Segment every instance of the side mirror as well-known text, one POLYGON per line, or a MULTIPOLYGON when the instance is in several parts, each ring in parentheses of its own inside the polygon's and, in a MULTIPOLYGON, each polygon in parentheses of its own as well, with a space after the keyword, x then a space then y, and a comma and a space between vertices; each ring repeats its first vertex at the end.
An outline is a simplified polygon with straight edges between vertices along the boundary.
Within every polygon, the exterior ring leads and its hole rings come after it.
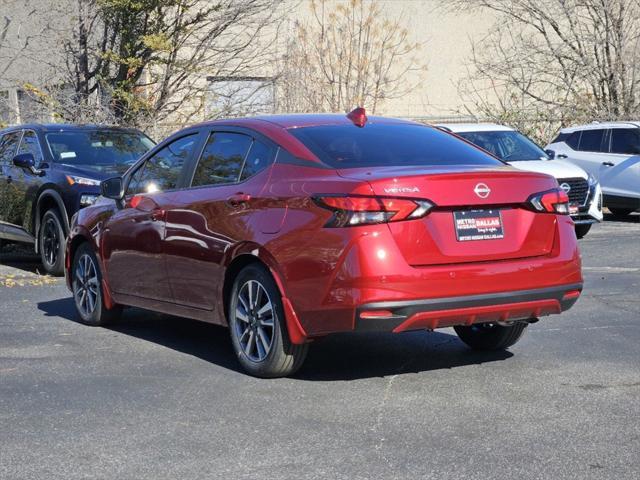
POLYGON ((555 158, 555 152, 554 150, 546 149, 545 152, 551 160, 555 158))
POLYGON ((112 177, 101 182, 101 193, 104 197, 116 200, 120 200, 124 197, 123 186, 123 182, 122 177, 112 177))
POLYGON ((28 171, 34 175, 40 176, 44 175, 44 171, 40 170, 35 167, 35 159, 32 153, 24 153, 16 155, 13 159, 13 163, 15 166, 28 171))

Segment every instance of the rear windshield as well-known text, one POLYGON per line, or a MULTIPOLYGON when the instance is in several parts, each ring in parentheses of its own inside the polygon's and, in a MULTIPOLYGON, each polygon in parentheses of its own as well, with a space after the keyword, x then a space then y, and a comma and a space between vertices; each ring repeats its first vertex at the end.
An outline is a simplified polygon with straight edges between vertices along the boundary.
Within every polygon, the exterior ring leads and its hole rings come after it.
POLYGON ((87 130, 85 131, 68 131, 47 133, 45 137, 53 158, 56 163, 98 170, 113 167, 126 167, 132 165, 141 156, 154 145, 153 141, 141 133, 111 130, 87 130))
POLYGON ((415 166, 464 165, 503 165, 500 161, 449 134, 434 128, 419 125, 401 124, 396 125, 382 124, 368 124, 363 128, 342 125, 306 127, 288 130, 324 162, 335 168, 351 168, 377 166, 415 166))
POLYGON ((477 132, 460 132, 458 135, 486 150, 502 160, 507 162, 516 161, 541 160, 549 160, 548 155, 537 145, 532 141, 520 133, 515 131, 481 131, 477 132))

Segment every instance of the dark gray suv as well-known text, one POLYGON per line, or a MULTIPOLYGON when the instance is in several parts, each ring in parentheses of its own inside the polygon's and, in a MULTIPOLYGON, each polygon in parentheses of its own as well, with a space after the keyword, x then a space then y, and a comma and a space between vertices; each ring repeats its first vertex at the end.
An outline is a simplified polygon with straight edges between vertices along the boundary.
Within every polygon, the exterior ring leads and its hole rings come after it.
POLYGON ((44 269, 52 275, 62 275, 64 264, 64 245, 69 226, 69 220, 78 209, 93 204, 99 195, 101 180, 121 174, 155 143, 138 130, 109 127, 53 124, 49 125, 33 124, 10 127, 0 131, 0 243, 15 242, 32 244, 41 257, 44 269))

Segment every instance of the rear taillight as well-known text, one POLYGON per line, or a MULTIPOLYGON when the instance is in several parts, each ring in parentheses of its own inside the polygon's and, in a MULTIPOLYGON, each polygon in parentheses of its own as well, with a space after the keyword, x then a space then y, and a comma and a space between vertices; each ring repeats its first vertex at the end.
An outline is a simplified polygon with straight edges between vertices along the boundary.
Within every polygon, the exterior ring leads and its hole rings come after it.
POLYGON ((555 189, 539 193, 531 196, 528 201, 536 211, 567 215, 569 214, 569 199, 567 193, 561 189, 555 189))
POLYGON ((419 200, 398 198, 357 196, 326 196, 320 195, 312 198, 318 206, 333 211, 333 217, 327 222, 326 227, 342 227, 375 224, 422 218, 435 206, 427 200, 419 200))

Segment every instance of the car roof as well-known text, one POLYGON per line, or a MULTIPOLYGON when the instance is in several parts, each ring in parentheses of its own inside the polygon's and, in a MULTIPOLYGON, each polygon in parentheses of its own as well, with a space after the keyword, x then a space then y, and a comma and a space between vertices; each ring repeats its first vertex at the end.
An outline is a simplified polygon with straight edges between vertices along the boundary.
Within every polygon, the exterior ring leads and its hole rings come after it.
MULTIPOLYGON (((347 118, 346 114, 284 114, 280 115, 262 115, 253 117, 221 119, 203 122, 196 126, 207 126, 226 125, 243 126, 250 128, 254 127, 262 123, 267 122, 286 129, 316 126, 341 125, 353 125, 353 122, 347 118)), ((367 116, 367 124, 402 124, 425 125, 420 123, 397 118, 374 116, 367 116)))
POLYGON ((434 126, 445 128, 454 133, 475 132, 504 131, 516 131, 512 128, 507 126, 491 123, 439 123, 434 126))
MULTIPOLYGON (((176 135, 182 135, 187 130, 212 127, 238 127, 251 129, 264 135, 288 149, 291 154, 302 160, 307 160, 315 164, 322 164, 321 160, 314 154, 299 140, 286 131, 291 129, 315 126, 326 126, 341 125, 354 127, 354 123, 344 114, 283 114, 281 115, 264 115, 251 117, 220 119, 203 122, 177 132, 170 138, 175 138, 176 135)), ((414 125, 429 128, 434 128, 425 124, 402 119, 376 116, 367 116, 367 124, 377 124, 414 125)))
POLYGON ((607 128, 621 128, 640 127, 640 121, 617 121, 613 122, 594 122, 589 124, 567 127, 561 129, 560 132, 563 133, 572 133, 577 131, 598 129, 607 128))

